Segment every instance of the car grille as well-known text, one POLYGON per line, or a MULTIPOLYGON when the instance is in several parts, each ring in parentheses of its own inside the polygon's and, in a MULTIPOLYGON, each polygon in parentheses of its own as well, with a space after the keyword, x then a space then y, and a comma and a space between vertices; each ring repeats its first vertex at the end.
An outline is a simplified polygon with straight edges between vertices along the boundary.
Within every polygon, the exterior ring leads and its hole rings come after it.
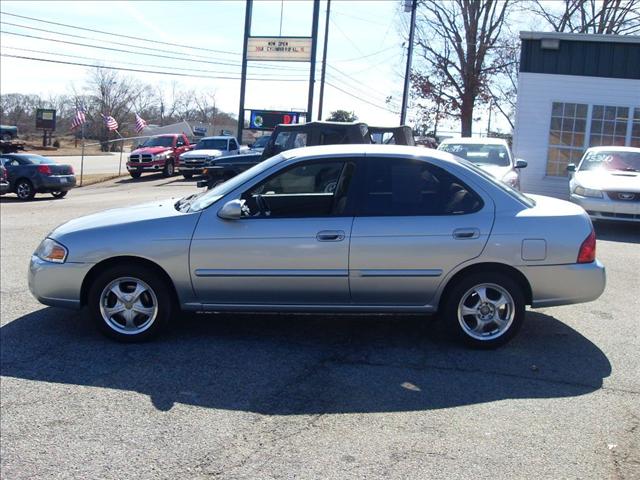
POLYGON ((133 163, 136 162, 150 162, 153 160, 153 156, 150 154, 133 154, 129 156, 129 161, 133 163))
POLYGON ((181 164, 187 167, 197 168, 201 168, 205 166, 207 162, 207 158, 205 157, 191 157, 187 159, 181 159, 181 164))
POLYGON ((631 192, 613 191, 606 191, 607 195, 611 200, 620 201, 640 202, 640 193, 631 192))
POLYGON ((600 216, 604 218, 619 219, 640 220, 640 215, 636 214, 632 214, 618 213, 611 212, 589 211, 588 209, 587 214, 594 216, 600 216))

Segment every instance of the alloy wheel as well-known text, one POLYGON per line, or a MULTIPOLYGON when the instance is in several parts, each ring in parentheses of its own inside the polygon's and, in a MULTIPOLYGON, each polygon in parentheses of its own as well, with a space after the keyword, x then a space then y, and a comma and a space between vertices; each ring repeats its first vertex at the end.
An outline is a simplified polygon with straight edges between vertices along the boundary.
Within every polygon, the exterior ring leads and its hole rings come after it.
POLYGON ((471 288, 462 296, 458 306, 458 321, 465 334, 477 340, 484 341, 496 339, 508 331, 514 321, 515 313, 515 303, 509 292, 500 285, 489 283, 482 283, 471 288))
POLYGON ((103 290, 100 296, 100 312, 104 321, 112 330, 125 335, 134 335, 139 334, 150 328, 158 314, 158 301, 155 293, 148 284, 139 279, 132 277, 120 277, 110 282, 103 290))

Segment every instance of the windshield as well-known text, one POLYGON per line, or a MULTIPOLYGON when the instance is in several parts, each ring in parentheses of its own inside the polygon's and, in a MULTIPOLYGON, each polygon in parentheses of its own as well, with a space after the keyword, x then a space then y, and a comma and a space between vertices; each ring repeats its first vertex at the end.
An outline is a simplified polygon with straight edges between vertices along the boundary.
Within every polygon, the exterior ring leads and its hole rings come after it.
POLYGON ((176 204, 177 208, 183 211, 194 212, 202 210, 208 207, 228 193, 244 183, 280 162, 284 160, 284 156, 278 155, 261 162, 227 181, 205 192, 191 196, 185 197, 176 204))
POLYGON ((149 139, 143 143, 142 147, 155 147, 159 146, 164 147, 172 147, 173 145, 174 137, 166 136, 164 137, 153 137, 149 139))
POLYGON ((196 150, 205 149, 227 150, 227 139, 202 139, 195 147, 196 150))
POLYGON ((450 143, 440 145, 438 149, 444 151, 451 153, 459 157, 467 160, 475 164, 482 165, 510 166, 510 162, 508 152, 505 146, 497 144, 490 145, 486 144, 450 143))
POLYGON ((468 161, 464 161, 463 164, 501 190, 530 208, 536 205, 535 201, 507 184, 497 179, 485 171, 478 167, 473 163, 468 161))
POLYGON ((629 171, 640 172, 640 151, 636 152, 630 151, 607 151, 599 150, 597 151, 588 151, 585 155, 579 167, 579 171, 629 171))
POLYGON ((264 148, 267 144, 270 138, 269 134, 261 137, 256 140, 253 146, 255 148, 264 148))

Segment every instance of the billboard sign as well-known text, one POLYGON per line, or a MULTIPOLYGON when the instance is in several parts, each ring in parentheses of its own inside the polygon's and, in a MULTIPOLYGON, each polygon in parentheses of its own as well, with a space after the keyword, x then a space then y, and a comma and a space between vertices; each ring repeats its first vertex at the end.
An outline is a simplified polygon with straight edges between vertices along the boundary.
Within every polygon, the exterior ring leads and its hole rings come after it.
POLYGON ((273 130, 278 124, 294 124, 303 123, 307 115, 303 112, 279 111, 251 110, 249 117, 249 129, 260 130, 273 130))
POLYGON ((312 37, 248 37, 247 60, 252 61, 286 61, 309 62, 311 58, 312 37))
POLYGON ((36 109, 36 128, 46 130, 55 130, 56 124, 56 109, 36 109))

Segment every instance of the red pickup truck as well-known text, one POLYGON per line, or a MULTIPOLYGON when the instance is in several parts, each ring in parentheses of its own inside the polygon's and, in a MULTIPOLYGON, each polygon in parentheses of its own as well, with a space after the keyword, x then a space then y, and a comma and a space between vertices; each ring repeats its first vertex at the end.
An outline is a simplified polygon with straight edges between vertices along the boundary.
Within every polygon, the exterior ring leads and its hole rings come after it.
POLYGON ((140 147, 131 152, 128 158, 127 165, 127 169, 132 178, 139 178, 143 172, 162 172, 163 176, 169 177, 174 175, 180 154, 190 150, 193 148, 185 134, 164 134, 151 137, 144 142, 140 147))

